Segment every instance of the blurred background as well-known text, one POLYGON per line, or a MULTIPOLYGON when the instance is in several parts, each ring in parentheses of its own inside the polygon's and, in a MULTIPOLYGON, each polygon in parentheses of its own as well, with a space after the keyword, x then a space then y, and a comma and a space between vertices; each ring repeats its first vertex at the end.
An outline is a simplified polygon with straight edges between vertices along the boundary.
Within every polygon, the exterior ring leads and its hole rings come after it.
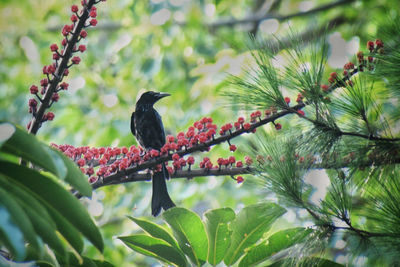
MULTIPOLYGON (((39 139, 47 143, 66 144, 77 146, 130 146, 136 142, 130 132, 130 117, 138 96, 146 90, 163 91, 172 94, 157 104, 156 108, 162 116, 167 134, 175 134, 186 129, 204 116, 211 117, 219 125, 236 120, 243 112, 230 106, 229 101, 220 94, 222 90, 229 90, 229 75, 242 75, 244 67, 251 64, 251 35, 261 42, 279 37, 288 49, 292 44, 285 41, 289 35, 310 44, 326 31, 330 48, 327 71, 333 71, 349 61, 359 49, 365 50, 366 40, 378 38, 382 32, 387 32, 388 21, 398 19, 399 13, 398 1, 384 0, 365 1, 309 0, 305 1, 291 0, 201 0, 197 1, 181 0, 160 0, 144 1, 124 0, 110 1, 98 5, 98 26, 88 29, 88 37, 82 42, 88 46, 80 64, 71 68, 66 80, 70 85, 69 90, 60 94, 60 100, 50 108, 55 114, 54 121, 43 125, 38 134, 39 139)), ((28 112, 29 87, 43 79, 42 67, 51 63, 50 44, 57 43, 60 47, 62 26, 70 21, 70 6, 81 1, 62 0, 1 0, 0 5, 0 118, 25 126, 32 117, 28 112)), ((155 261, 137 254, 126 248, 113 237, 133 233, 137 229, 125 215, 150 217, 151 184, 144 182, 98 189, 91 200, 85 200, 90 212, 101 226, 106 244, 104 258, 118 266, 141 266, 158 265, 155 261)), ((236 210, 246 205, 256 203, 265 197, 257 184, 252 182, 252 177, 246 176, 244 185, 238 185, 228 177, 207 177, 190 180, 176 179, 168 183, 170 194, 177 205, 191 209, 201 214, 208 209, 228 206, 236 210)), ((248 135, 233 141, 239 148, 234 154, 238 160, 243 158, 256 137, 248 135)), ((214 159, 230 155, 227 143, 213 149, 206 155, 214 159)), ((292 213, 286 214, 282 225, 300 223, 303 215, 292 213)), ((286 60, 277 54, 277 66, 284 66, 286 60)), ((314 183, 321 174, 315 173, 310 176, 310 183, 314 183)), ((312 196, 318 200, 318 194, 324 194, 323 186, 312 196)), ((88 255, 96 255, 96 251, 89 248, 88 255)), ((196 155, 197 163, 206 154, 196 155)), ((284 121, 288 126, 291 121, 284 121)), ((152 220, 161 221, 160 217, 152 220)))

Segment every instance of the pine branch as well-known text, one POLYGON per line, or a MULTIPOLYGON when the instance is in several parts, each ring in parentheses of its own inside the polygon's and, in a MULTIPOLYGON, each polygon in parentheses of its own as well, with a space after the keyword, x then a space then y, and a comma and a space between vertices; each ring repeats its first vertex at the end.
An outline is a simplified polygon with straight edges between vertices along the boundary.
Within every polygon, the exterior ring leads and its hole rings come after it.
MULTIPOLYGON (((317 127, 323 127, 323 128, 336 133, 336 134, 344 136, 352 136, 370 140, 375 141, 393 142, 397 142, 400 141, 400 138, 387 138, 383 137, 375 136, 371 134, 369 135, 353 132, 349 132, 341 131, 341 130, 337 128, 333 128, 327 124, 319 120, 314 120, 306 116, 300 116, 299 114, 299 117, 308 121, 312 123, 317 127)), ((292 113, 297 113, 297 111, 293 109, 292 113)))
POLYGON ((369 237, 367 238, 374 237, 396 237, 396 238, 400 237, 400 234, 394 233, 379 233, 371 232, 364 230, 358 229, 351 226, 347 227, 337 226, 330 224, 328 225, 321 225, 332 229, 333 231, 338 230, 343 230, 352 231, 364 237, 369 237))

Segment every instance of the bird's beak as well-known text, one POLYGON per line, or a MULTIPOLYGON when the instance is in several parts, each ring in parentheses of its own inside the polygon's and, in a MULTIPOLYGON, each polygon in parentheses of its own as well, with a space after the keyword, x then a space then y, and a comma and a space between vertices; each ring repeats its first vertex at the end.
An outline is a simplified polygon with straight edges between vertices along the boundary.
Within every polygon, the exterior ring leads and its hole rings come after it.
POLYGON ((169 96, 171 95, 168 93, 159 92, 157 96, 158 96, 159 100, 160 99, 164 97, 169 96))

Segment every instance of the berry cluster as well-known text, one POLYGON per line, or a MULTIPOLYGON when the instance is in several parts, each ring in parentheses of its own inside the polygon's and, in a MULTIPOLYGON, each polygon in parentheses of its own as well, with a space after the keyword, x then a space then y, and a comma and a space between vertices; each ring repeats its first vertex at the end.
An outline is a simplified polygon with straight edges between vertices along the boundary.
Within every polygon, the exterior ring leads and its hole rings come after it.
MULTIPOLYGON (((166 158, 161 162, 166 162, 168 171, 172 174, 179 170, 185 170, 190 171, 195 162, 194 156, 183 157, 185 155, 199 150, 204 151, 208 151, 218 137, 231 137, 236 131, 251 132, 255 132, 252 128, 257 121, 261 119, 261 111, 251 113, 249 123, 243 117, 239 117, 235 124, 235 130, 230 122, 222 125, 218 131, 218 127, 211 118, 206 117, 196 122, 184 132, 179 132, 176 136, 168 135, 164 146, 159 151, 154 149, 147 151, 140 147, 134 146, 128 147, 102 148, 87 147, 74 147, 70 145, 60 145, 52 144, 52 146, 63 152, 67 156, 76 162, 82 171, 89 176, 90 182, 95 182, 99 177, 105 178, 116 173, 126 171, 128 168, 137 167, 145 163, 152 162, 150 168, 157 171, 161 168, 159 162, 155 163, 154 159, 166 158), (172 161, 172 166, 168 166, 168 161, 172 161), (219 136, 217 136, 217 131, 219 132, 219 136)), ((237 161, 233 155, 225 159, 219 158, 216 165, 207 157, 204 157, 199 164, 200 169, 210 170, 215 169, 221 170, 222 166, 226 168, 243 168, 243 161, 237 161)), ((230 143, 229 138, 226 139, 230 151, 234 153, 237 149, 236 145, 230 143)), ((264 111, 266 117, 277 112, 275 108, 264 111)), ((248 167, 252 164, 252 160, 249 156, 245 156, 244 161, 248 167)), ((282 128, 279 123, 274 126, 278 129, 282 128)), ((243 181, 243 177, 235 180, 239 181, 243 181)))
POLYGON ((360 51, 356 54, 357 58, 357 63, 350 62, 346 63, 343 67, 343 74, 342 72, 343 77, 339 77, 338 72, 332 72, 329 76, 328 81, 330 85, 323 84, 321 87, 322 91, 326 93, 330 92, 332 89, 332 85, 337 82, 341 80, 346 80, 346 86, 353 86, 353 82, 350 79, 353 74, 358 71, 362 72, 366 69, 370 71, 373 71, 375 67, 376 61, 375 57, 376 53, 380 54, 384 53, 383 47, 384 45, 381 40, 377 39, 375 42, 371 41, 367 41, 367 48, 369 51, 369 55, 364 55, 364 51, 360 51))
POLYGON ((75 5, 71 5, 72 14, 70 18, 72 24, 67 24, 63 26, 61 33, 63 37, 61 44, 61 50, 56 43, 50 45, 50 49, 52 53, 53 62, 49 65, 44 66, 42 71, 46 77, 40 81, 40 88, 36 85, 30 86, 30 93, 35 95, 36 99, 32 98, 28 100, 29 112, 33 114, 34 119, 28 123, 27 128, 31 132, 35 134, 43 122, 54 119, 55 115, 51 111, 45 114, 45 110, 51 107, 53 103, 59 100, 59 92, 63 90, 68 90, 69 84, 61 81, 69 74, 69 68, 73 65, 78 65, 82 59, 79 56, 73 55, 79 52, 82 53, 87 50, 85 44, 76 45, 83 39, 87 37, 87 32, 84 28, 92 27, 97 25, 97 8, 93 5, 106 0, 81 0, 82 9, 75 5), (38 108, 38 100, 41 104, 38 108))

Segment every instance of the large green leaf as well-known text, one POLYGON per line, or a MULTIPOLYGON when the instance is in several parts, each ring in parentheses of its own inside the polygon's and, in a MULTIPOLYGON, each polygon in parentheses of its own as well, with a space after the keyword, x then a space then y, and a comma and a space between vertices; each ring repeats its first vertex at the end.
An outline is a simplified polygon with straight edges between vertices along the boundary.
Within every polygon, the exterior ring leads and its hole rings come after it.
POLYGON ((175 207, 168 210, 163 213, 163 217, 173 230, 173 233, 178 242, 179 245, 182 250, 190 259, 195 265, 199 266, 203 264, 207 259, 208 249, 208 241, 207 236, 204 225, 201 220, 199 216, 195 213, 186 209, 178 207, 175 207))
POLYGON ((187 266, 187 262, 185 257, 180 250, 179 250, 163 240, 146 235, 132 235, 134 236, 119 237, 127 246, 136 251, 142 254, 156 258, 170 265, 181 266, 187 266))
POLYGON ((230 238, 231 232, 228 227, 228 223, 235 219, 235 215, 234 211, 230 208, 222 208, 208 211, 204 214, 205 218, 205 223, 208 236, 209 243, 208 260, 209 263, 215 266, 223 259, 228 248, 230 244, 230 238))
POLYGON ((131 220, 135 222, 141 228, 152 236, 156 238, 162 239, 174 247, 178 248, 178 245, 174 238, 162 227, 156 224, 146 220, 139 219, 129 216, 127 217, 131 219, 131 220))
POLYGON ((13 195, 14 197, 27 214, 36 232, 42 239, 45 242, 52 248, 59 253, 63 255, 67 252, 66 251, 58 236, 56 234, 56 225, 51 218, 46 209, 32 194, 29 189, 25 190, 24 186, 10 180, 0 174, 0 182, 3 188, 13 195))
POLYGON ((264 265, 266 266, 275 267, 279 267, 294 266, 292 265, 298 266, 302 266, 323 267, 342 267, 346 266, 327 259, 314 257, 310 257, 301 260, 293 258, 281 260, 270 265, 264 265))
POLYGON ((60 233, 68 242, 78 253, 82 253, 84 245, 81 234, 59 211, 54 208, 50 206, 48 206, 48 211, 54 222, 56 223, 57 229, 60 233))
POLYGON ((64 188, 58 183, 49 177, 44 176, 37 172, 26 167, 7 162, 0 161, 0 169, 2 169, 4 174, 17 181, 23 184, 38 195, 48 204, 58 211, 94 245, 101 251, 103 250, 103 241, 100 232, 81 203, 64 188))
MULTIPOLYGON (((12 220, 11 215, 8 209, 0 203, 0 239, 2 242, 10 251, 15 257, 16 260, 23 260, 26 254, 25 245, 23 234, 21 230, 12 220)), ((0 264, 1 262, 1 255, 0 257, 0 264)))
POLYGON ((277 218, 278 218, 286 212, 284 208, 272 203, 262 203, 260 204, 251 205, 244 208, 239 213, 236 218, 231 224, 231 228, 233 231, 231 239, 231 243, 224 259, 225 265, 231 265, 237 261, 244 253, 245 249, 256 243, 270 228, 277 218))
POLYGON ((30 134, 18 127, 15 127, 15 131, 11 138, 6 142, 4 143, 2 148, 5 152, 17 155, 51 172, 63 180, 66 177, 67 171, 66 167, 63 162, 60 158, 54 155, 54 153, 50 154, 48 146, 40 142, 35 136, 30 134))
MULTIPOLYGON (((35 164, 56 175, 57 177, 66 181, 76 189, 84 196, 91 196, 92 189, 87 180, 87 178, 78 168, 75 163, 58 150, 54 149, 36 139, 36 137, 13 125, 8 123, 4 123, 0 125, 7 128, 7 133, 13 132, 11 138, 9 137, 2 148, 3 151, 20 157, 35 164), (11 131, 11 126, 14 127, 14 132, 11 131)), ((0 144, 1 146, 1 139, 0 144)))
MULTIPOLYGON (((12 195, 2 188, 0 186, 0 205, 4 207, 8 210, 10 217, 10 221, 14 224, 19 227, 24 236, 25 240, 32 244, 36 249, 39 249, 39 243, 33 226, 27 215, 16 199, 12 195)), ((22 251, 18 254, 22 255, 23 253, 22 251)), ((0 228, 2 228, 2 225, 0 225, 0 228)), ((3 228, 2 231, 6 231, 3 228)))
POLYGON ((312 231, 311 229, 307 229, 300 227, 296 228, 293 228, 280 231, 270 236, 267 240, 256 246, 251 248, 241 260, 238 267, 243 267, 252 266, 257 264, 263 262, 263 263, 273 255, 278 252, 288 248, 294 245, 294 244, 302 242, 312 231))
POLYGON ((10 123, 6 122, 1 122, 0 125, 0 147, 1 147, 3 143, 7 141, 7 140, 11 138, 15 131, 16 130, 14 125, 10 123))
POLYGON ((80 192, 83 196, 87 196, 90 197, 92 193, 92 188, 88 181, 87 176, 86 177, 74 162, 59 151, 52 148, 47 148, 52 152, 49 154, 56 154, 62 160, 65 165, 67 169, 67 175, 66 173, 65 181, 68 183, 80 192))

